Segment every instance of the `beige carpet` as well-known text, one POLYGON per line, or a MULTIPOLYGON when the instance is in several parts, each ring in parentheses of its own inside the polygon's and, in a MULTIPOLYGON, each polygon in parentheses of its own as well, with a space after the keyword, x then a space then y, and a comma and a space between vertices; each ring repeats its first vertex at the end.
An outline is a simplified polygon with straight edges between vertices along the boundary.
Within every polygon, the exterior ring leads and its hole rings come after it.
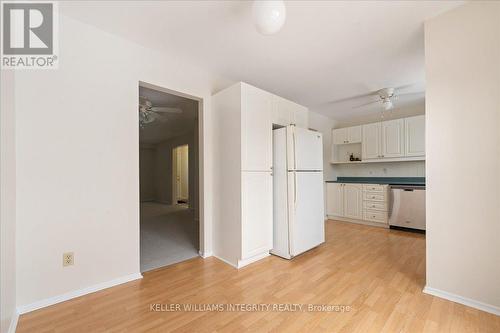
POLYGON ((193 212, 185 205, 169 205, 152 202, 141 203, 140 243, 141 273, 146 271, 180 262, 198 256, 199 236, 199 232, 198 221, 194 221, 193 212))

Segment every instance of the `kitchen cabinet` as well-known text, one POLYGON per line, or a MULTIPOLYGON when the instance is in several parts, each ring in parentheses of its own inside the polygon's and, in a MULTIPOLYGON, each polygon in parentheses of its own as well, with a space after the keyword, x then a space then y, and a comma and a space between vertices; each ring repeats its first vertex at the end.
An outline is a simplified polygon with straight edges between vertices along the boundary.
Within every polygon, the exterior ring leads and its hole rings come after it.
POLYGON ((272 97, 272 123, 277 125, 286 126, 292 123, 292 118, 291 116, 292 112, 289 106, 290 106, 284 98, 274 95, 272 97))
POLYGON ((294 124, 298 127, 304 128, 308 128, 308 109, 302 106, 297 104, 297 106, 294 110, 292 114, 292 124, 294 124))
POLYGON ((363 215, 363 201, 362 197, 363 193, 363 189, 362 185, 358 184, 343 184, 343 199, 344 212, 343 216, 346 217, 356 219, 361 219, 363 215))
POLYGON ((241 82, 229 87, 212 96, 212 104, 211 115, 214 126, 213 145, 218 148, 214 150, 214 192, 220 194, 213 198, 215 207, 224 207, 214 212, 213 241, 214 255, 235 267, 239 268, 269 255, 269 251, 272 247, 273 221, 272 154, 272 120, 273 94, 241 82))
POLYGON ((361 143, 362 141, 362 127, 360 126, 356 126, 352 127, 349 127, 348 130, 347 134, 348 134, 347 140, 348 142, 346 143, 361 143))
POLYGON ((354 126, 352 127, 337 129, 332 130, 332 138, 333 144, 342 144, 361 143, 362 139, 362 126, 354 126))
POLYGON ((405 123, 405 156, 425 156, 425 115, 410 117, 404 119, 405 123))
POLYGON ((362 143, 362 160, 369 159, 377 159, 382 157, 381 144, 381 123, 374 123, 370 124, 364 125, 362 127, 363 138, 362 143))
POLYGON ((386 226, 388 221, 388 185, 369 184, 365 184, 363 187, 363 215, 362 219, 366 221, 372 222, 379 223, 386 226))
POLYGON ((332 130, 332 143, 337 145, 340 144, 345 144, 347 141, 347 128, 339 128, 341 129, 336 129, 332 130))
POLYGON ((327 183, 327 211, 327 215, 336 216, 344 216, 344 192, 343 190, 344 184, 338 183, 327 183))
POLYGON ((387 227, 388 215, 388 185, 368 184, 338 183, 327 183, 327 215, 331 217, 350 222, 358 223, 362 223, 387 227))
POLYGON ((381 158, 387 158, 401 157, 405 155, 404 129, 404 119, 397 119, 393 120, 381 122, 381 158))
POLYGON ((268 252, 273 247, 273 187, 273 180, 271 172, 242 172, 242 250, 241 259, 245 260, 259 254, 268 252))
POLYGON ((260 89, 247 85, 242 85, 241 94, 242 103, 241 106, 241 124, 242 156, 242 170, 247 171, 270 171, 272 166, 272 137, 271 120, 272 94, 260 89))
MULTIPOLYGON (((408 148, 407 143, 408 138, 405 136, 407 124, 405 119, 399 119, 374 123, 368 124, 362 126, 362 160, 375 160, 394 159, 417 156, 423 156, 418 152, 421 148, 421 143, 417 141, 411 144, 411 148, 408 148), (407 149, 411 150, 416 155, 406 154, 407 149)), ((419 125, 417 122, 410 122, 409 126, 416 132, 419 125)), ((420 134, 412 134, 413 140, 418 140, 420 134)))
POLYGON ((284 126, 294 124, 299 127, 306 128, 308 127, 308 109, 303 106, 288 100, 280 96, 272 95, 272 123, 277 125, 284 126))

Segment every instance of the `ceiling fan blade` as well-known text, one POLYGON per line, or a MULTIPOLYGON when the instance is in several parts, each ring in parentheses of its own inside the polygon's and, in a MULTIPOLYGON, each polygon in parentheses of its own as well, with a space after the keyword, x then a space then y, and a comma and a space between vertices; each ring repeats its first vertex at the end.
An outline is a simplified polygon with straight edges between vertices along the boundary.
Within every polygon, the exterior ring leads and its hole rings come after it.
POLYGON ((421 95, 425 95, 425 92, 421 91, 423 92, 419 92, 405 93, 398 94, 395 96, 409 96, 413 95, 416 96, 421 95))
POLYGON ((178 108, 168 107, 152 107, 151 110, 158 113, 173 113, 178 114, 182 113, 182 109, 178 108))
POLYGON ((382 101, 378 100, 377 101, 373 101, 359 105, 352 107, 354 109, 359 108, 372 104, 376 103, 380 103, 382 101))
POLYGON ((340 103, 352 100, 366 97, 370 96, 374 96, 377 94, 374 92, 369 92, 371 93, 367 93, 356 95, 350 96, 348 97, 330 101, 326 102, 329 104, 333 104, 340 103))
POLYGON ((139 96, 139 105, 144 107, 147 108, 151 107, 152 105, 150 101, 144 97, 143 96, 139 96))

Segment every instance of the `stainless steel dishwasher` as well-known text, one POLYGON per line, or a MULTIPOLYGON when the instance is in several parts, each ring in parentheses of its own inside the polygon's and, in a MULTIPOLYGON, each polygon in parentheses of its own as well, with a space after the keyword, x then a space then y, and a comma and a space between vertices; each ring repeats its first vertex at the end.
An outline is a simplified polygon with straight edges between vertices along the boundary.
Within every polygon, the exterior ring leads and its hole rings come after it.
POLYGON ((426 219, 425 210, 425 186, 397 185, 390 185, 389 216, 389 225, 393 226, 409 228, 421 230, 425 230, 426 226, 425 217, 426 219))

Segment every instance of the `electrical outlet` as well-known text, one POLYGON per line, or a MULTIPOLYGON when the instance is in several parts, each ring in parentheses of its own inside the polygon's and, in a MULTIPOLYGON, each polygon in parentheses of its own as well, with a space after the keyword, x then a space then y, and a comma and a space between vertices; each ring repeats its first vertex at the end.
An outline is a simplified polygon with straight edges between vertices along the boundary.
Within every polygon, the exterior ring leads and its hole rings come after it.
POLYGON ((68 253, 63 253, 63 267, 70 266, 74 264, 74 253, 72 252, 66 252, 68 253))

